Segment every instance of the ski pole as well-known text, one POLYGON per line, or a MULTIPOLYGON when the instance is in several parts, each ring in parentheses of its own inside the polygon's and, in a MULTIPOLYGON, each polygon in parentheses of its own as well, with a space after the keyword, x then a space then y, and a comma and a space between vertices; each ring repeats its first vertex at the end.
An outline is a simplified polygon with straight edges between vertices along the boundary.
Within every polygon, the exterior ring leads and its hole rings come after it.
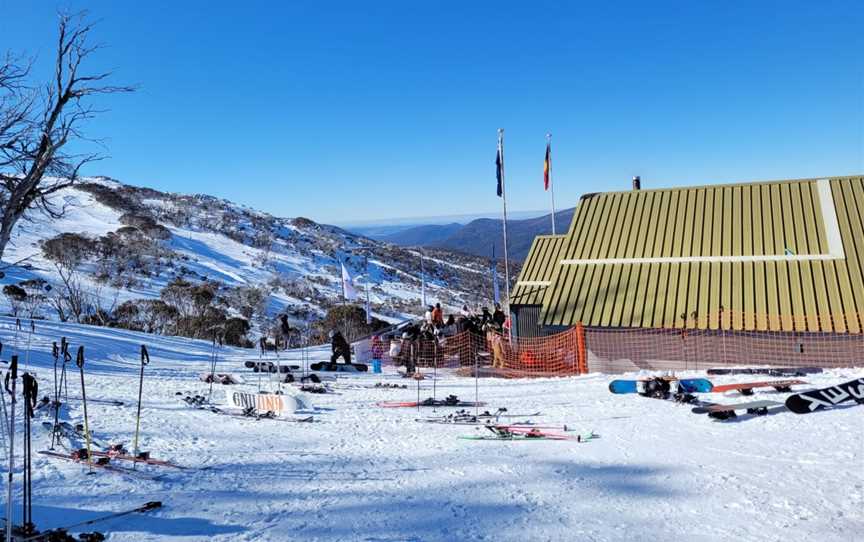
MULTIPOLYGON (((150 361, 149 354, 145 345, 141 344, 141 354, 140 352, 141 363, 139 383, 139 388, 138 403, 136 421, 136 427, 133 446, 134 452, 134 456, 137 457, 139 452, 138 444, 141 414, 141 406, 143 390, 144 368, 150 361)), ((137 463, 133 462, 133 468, 137 463)))
POLYGON ((30 320, 30 329, 28 333, 26 353, 25 354, 25 360, 24 365, 26 371, 29 367, 29 361, 31 346, 32 338, 35 331, 35 324, 32 318, 30 320))
POLYGON ((84 355, 84 346, 80 345, 77 353, 76 364, 79 368, 80 372, 81 388, 82 400, 84 412, 84 426, 87 456, 87 461, 89 470, 88 473, 92 473, 91 441, 89 427, 85 386, 84 375, 84 364, 85 360, 84 355))
POLYGON ((213 380, 215 380, 216 360, 216 333, 214 333, 211 351, 211 370, 209 387, 208 398, 208 402, 212 403, 213 380))
MULTIPOLYGON (((6 439, 7 434, 8 436, 8 412, 5 401, 5 397, 0 391, 0 405, 2 405, 2 431, 0 431, 0 436, 2 436, 2 441, 4 450, 8 453, 8 449, 6 439)), ((0 354, 2 354, 3 344, 4 343, 0 342, 0 354)))
POLYGON ((158 509, 162 507, 161 501, 152 501, 136 508, 121 512, 106 515, 66 526, 61 528, 57 528, 26 538, 20 540, 19 542, 33 542, 39 540, 46 540, 60 532, 65 532, 72 529, 89 525, 137 513, 141 513, 158 509))
POLYGON ((61 350, 64 359, 61 374, 60 386, 65 390, 65 401, 68 405, 69 400, 68 393, 68 381, 66 367, 67 363, 71 362, 72 358, 69 352, 69 343, 65 337, 61 337, 61 350))
POLYGON ((15 328, 13 343, 13 347, 16 354, 19 353, 20 348, 18 342, 18 334, 21 329, 21 325, 20 318, 16 317, 15 328))
POLYGON ((12 509, 14 454, 14 430, 16 395, 16 388, 18 364, 18 355, 11 356, 9 372, 6 375, 4 386, 6 390, 11 396, 9 446, 9 466, 7 482, 6 533, 6 542, 12 542, 12 530, 13 522, 12 509))
POLYGON ((24 481, 23 504, 23 529, 25 533, 32 533, 34 529, 32 518, 32 456, 31 433, 31 420, 34 415, 34 408, 37 402, 38 390, 38 384, 35 378, 29 373, 23 373, 22 378, 24 401, 25 430, 24 453, 24 481))

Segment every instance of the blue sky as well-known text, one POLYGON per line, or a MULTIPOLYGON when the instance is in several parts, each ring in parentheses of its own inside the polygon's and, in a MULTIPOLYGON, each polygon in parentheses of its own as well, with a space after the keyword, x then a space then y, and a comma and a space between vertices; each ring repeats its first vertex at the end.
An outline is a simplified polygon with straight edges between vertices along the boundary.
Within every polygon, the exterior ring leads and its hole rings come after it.
POLYGON ((93 69, 116 68, 116 82, 140 84, 138 93, 99 100, 110 111, 88 125, 88 135, 104 139, 111 157, 86 171, 164 190, 210 193, 282 216, 302 216, 333 223, 382 218, 487 212, 501 207, 495 193, 494 160, 497 128, 504 127, 509 207, 517 211, 548 208, 548 195, 542 191, 542 163, 546 132, 551 132, 557 207, 573 207, 582 193, 629 188, 631 176, 642 175, 644 187, 863 173, 864 161, 864 5, 860 2, 788 2, 714 1, 674 2, 217 2, 64 2, 0 0, 0 49, 38 54, 37 72, 46 77, 56 35, 56 9, 87 9, 100 21, 94 36, 108 46, 93 62, 93 69))

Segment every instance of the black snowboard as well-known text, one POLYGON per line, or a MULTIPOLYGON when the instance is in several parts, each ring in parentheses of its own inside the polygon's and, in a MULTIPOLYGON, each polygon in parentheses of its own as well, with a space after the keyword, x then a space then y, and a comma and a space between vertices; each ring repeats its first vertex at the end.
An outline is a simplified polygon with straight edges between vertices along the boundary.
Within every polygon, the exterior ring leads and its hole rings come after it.
POLYGON ((279 372, 284 373, 288 373, 294 370, 298 370, 300 369, 299 365, 278 365, 269 361, 246 361, 244 365, 248 368, 252 368, 254 372, 264 372, 275 373, 279 372))
POLYGON ((713 368, 706 371, 708 375, 734 375, 761 374, 773 376, 804 376, 810 374, 815 374, 822 373, 824 369, 817 367, 797 367, 793 368, 789 367, 763 367, 759 368, 713 368))
POLYGON ((357 363, 347 364, 324 362, 310 364, 310 370, 326 372, 368 372, 368 365, 357 363))
POLYGON ((800 414, 804 414, 831 407, 847 401, 854 401, 864 405, 864 377, 831 387, 792 395, 787 398, 785 404, 790 411, 800 414))

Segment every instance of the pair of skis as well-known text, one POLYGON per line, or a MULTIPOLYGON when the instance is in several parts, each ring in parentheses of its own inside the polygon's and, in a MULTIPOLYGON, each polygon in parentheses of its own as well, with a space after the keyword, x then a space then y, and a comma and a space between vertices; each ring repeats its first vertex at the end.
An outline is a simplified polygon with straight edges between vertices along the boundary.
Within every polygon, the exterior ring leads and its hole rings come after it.
POLYGON ((477 407, 486 406, 486 402, 481 402, 463 401, 454 395, 451 395, 442 400, 430 398, 420 401, 393 402, 391 401, 380 402, 376 405, 383 408, 420 407, 477 407))
POLYGON ((599 437, 596 433, 590 431, 574 435, 570 435, 553 431, 549 431, 538 427, 525 427, 509 425, 488 425, 483 427, 492 434, 480 435, 460 436, 459 438, 467 440, 478 440, 535 441, 550 440, 565 441, 586 442, 599 437))
POLYGON ((511 414, 503 407, 494 412, 485 411, 476 415, 466 410, 459 410, 453 413, 442 416, 429 416, 422 418, 415 418, 415 421, 423 423, 448 424, 467 424, 476 425, 497 422, 502 418, 523 418, 536 417, 541 415, 540 411, 526 414, 511 414))

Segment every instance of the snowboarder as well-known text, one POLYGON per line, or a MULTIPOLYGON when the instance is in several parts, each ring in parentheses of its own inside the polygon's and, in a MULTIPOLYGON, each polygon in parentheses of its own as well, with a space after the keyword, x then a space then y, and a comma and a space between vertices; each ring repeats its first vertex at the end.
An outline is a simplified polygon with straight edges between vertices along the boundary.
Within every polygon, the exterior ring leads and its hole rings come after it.
POLYGON ((350 345, 341 333, 337 330, 333 330, 328 334, 331 340, 332 354, 330 361, 331 365, 335 365, 339 357, 343 358, 346 364, 351 364, 351 356, 350 345))

